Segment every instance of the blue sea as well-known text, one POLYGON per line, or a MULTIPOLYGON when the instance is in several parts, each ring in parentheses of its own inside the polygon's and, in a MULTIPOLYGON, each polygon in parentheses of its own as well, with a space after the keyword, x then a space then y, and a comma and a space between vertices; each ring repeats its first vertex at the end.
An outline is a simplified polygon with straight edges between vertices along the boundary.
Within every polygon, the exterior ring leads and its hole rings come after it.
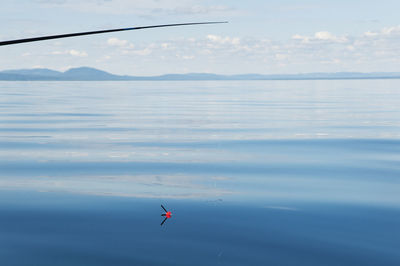
POLYGON ((12 266, 237 265, 297 265, 301 266, 340 265, 363 265, 400 266, 400 80, 321 80, 317 81, 206 81, 58 82, 0 82, 0 265, 12 266), (161 203, 173 214, 163 225, 161 203))

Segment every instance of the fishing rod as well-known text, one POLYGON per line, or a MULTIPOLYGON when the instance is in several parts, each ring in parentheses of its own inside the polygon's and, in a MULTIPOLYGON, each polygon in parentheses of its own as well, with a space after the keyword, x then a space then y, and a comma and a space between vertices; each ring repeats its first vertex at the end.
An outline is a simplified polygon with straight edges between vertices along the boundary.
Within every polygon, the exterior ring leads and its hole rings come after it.
POLYGON ((84 32, 72 33, 56 35, 45 36, 13 40, 3 41, 0 42, 0 46, 11 45, 23 43, 40 41, 47 40, 73 37, 87 35, 99 34, 115 32, 124 31, 137 30, 155 28, 169 27, 184 26, 193 25, 212 24, 229 23, 226 21, 220 21, 216 22, 200 22, 186 23, 168 24, 158 25, 144 26, 125 28, 111 29, 94 31, 84 32))

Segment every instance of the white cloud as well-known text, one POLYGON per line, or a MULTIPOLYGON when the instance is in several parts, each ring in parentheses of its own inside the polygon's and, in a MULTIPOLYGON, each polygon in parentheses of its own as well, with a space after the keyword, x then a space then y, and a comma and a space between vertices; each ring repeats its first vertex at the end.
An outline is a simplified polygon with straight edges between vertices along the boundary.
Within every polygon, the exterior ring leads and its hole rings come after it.
POLYGON ((110 46, 118 47, 126 49, 134 49, 135 47, 135 45, 126 40, 122 40, 114 37, 113 38, 109 38, 107 41, 107 44, 110 46))
POLYGON ((152 52, 152 50, 148 48, 144 48, 146 49, 138 50, 133 51, 134 54, 145 56, 151 54, 152 52))
POLYGON ((307 41, 309 40, 309 37, 303 36, 299 34, 296 34, 292 36, 292 39, 296 40, 307 41))
POLYGON ((152 50, 148 47, 147 47, 143 49, 130 50, 126 50, 122 51, 122 54, 129 55, 133 55, 146 56, 151 54, 152 52, 152 50))
POLYGON ((168 43, 154 44, 156 43, 144 44, 137 46, 136 46, 128 41, 127 40, 123 40, 116 38, 110 38, 107 40, 107 44, 109 47, 113 47, 114 51, 118 52, 123 55, 130 55, 145 56, 150 55, 153 51, 153 49, 157 49, 159 48, 163 49, 167 49, 169 44, 168 43))
POLYGON ((376 32, 370 31, 368 31, 364 33, 365 38, 366 37, 375 38, 381 38, 396 37, 400 37, 400 24, 399 26, 387 27, 384 28, 379 31, 374 31, 376 32))
POLYGON ((284 60, 288 58, 288 55, 284 54, 276 54, 275 57, 279 60, 284 60))
POLYGON ((228 37, 223 37, 215 35, 207 35, 207 39, 212 42, 222 44, 226 44, 239 45, 240 43, 240 39, 235 37, 234 38, 228 37))
POLYGON ((161 46, 162 49, 167 49, 171 47, 170 43, 162 43, 161 46))
POLYGON ((191 55, 184 55, 176 54, 176 57, 180 58, 184 60, 192 60, 196 57, 195 56, 191 55))
POLYGON ((70 50, 69 49, 69 54, 73 56, 81 57, 85 57, 89 55, 84 51, 70 50))
POLYGON ((329 32, 323 31, 321 32, 316 32, 315 35, 315 39, 327 41, 340 42, 346 42, 348 41, 346 37, 344 36, 339 36, 341 37, 336 36, 329 32))
POLYGON ((368 31, 364 33, 364 36, 367 37, 374 37, 379 35, 377 34, 379 33, 375 32, 368 31))
POLYGON ((387 35, 399 35, 400 33, 400 26, 395 26, 397 27, 387 27, 382 29, 381 32, 382 34, 387 35))
POLYGON ((72 49, 71 50, 59 51, 54 51, 49 54, 56 55, 68 55, 76 57, 86 57, 88 56, 87 52, 83 51, 80 51, 72 49))
POLYGON ((314 36, 305 36, 298 34, 293 35, 291 39, 296 40, 303 42, 303 43, 322 42, 320 41, 328 42, 343 43, 348 42, 348 38, 345 36, 337 36, 329 32, 325 31, 315 32, 314 36))
POLYGON ((126 46, 128 45, 128 41, 126 40, 121 40, 117 38, 110 38, 107 40, 107 44, 111 46, 127 47, 126 46))
POLYGON ((284 41, 274 41, 266 39, 252 38, 242 38, 210 34, 202 38, 185 38, 159 43, 157 47, 152 48, 153 52, 152 56, 163 56, 164 60, 169 58, 168 53, 159 52, 160 48, 172 50, 176 50, 175 58, 212 62, 214 64, 232 64, 236 62, 242 66, 241 71, 250 71, 244 66, 248 63, 254 68, 253 72, 261 72, 263 64, 278 72, 282 72, 327 71, 364 71, 363 66, 379 65, 388 62, 395 62, 400 65, 400 53, 397 48, 400 43, 400 38, 396 38, 400 32, 400 27, 384 28, 373 35, 370 31, 358 36, 340 35, 325 31, 318 31, 311 35, 304 35, 296 34, 291 39, 284 41), (372 34, 375 41, 368 40, 372 34))

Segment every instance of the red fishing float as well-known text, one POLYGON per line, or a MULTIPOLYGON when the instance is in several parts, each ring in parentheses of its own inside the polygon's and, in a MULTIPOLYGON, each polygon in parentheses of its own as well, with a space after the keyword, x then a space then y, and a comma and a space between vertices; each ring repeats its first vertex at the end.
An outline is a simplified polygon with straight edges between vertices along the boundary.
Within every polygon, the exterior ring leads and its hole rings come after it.
POLYGON ((166 212, 160 215, 165 217, 166 218, 162 221, 161 226, 165 223, 166 220, 172 217, 172 213, 171 212, 166 210, 166 208, 162 205, 161 204, 161 208, 166 212))

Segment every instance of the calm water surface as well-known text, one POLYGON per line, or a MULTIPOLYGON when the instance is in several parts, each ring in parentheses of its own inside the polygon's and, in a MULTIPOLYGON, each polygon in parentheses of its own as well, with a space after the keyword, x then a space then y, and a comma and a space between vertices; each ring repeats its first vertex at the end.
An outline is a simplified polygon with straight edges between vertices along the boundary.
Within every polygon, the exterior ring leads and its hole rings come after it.
POLYGON ((352 80, 348 81, 277 81, 143 82, 0 82, 0 257, 2 264, 11 266, 106 265, 389 265, 400 265, 400 80, 352 80), (175 215, 161 227, 160 204, 164 204, 175 215))

